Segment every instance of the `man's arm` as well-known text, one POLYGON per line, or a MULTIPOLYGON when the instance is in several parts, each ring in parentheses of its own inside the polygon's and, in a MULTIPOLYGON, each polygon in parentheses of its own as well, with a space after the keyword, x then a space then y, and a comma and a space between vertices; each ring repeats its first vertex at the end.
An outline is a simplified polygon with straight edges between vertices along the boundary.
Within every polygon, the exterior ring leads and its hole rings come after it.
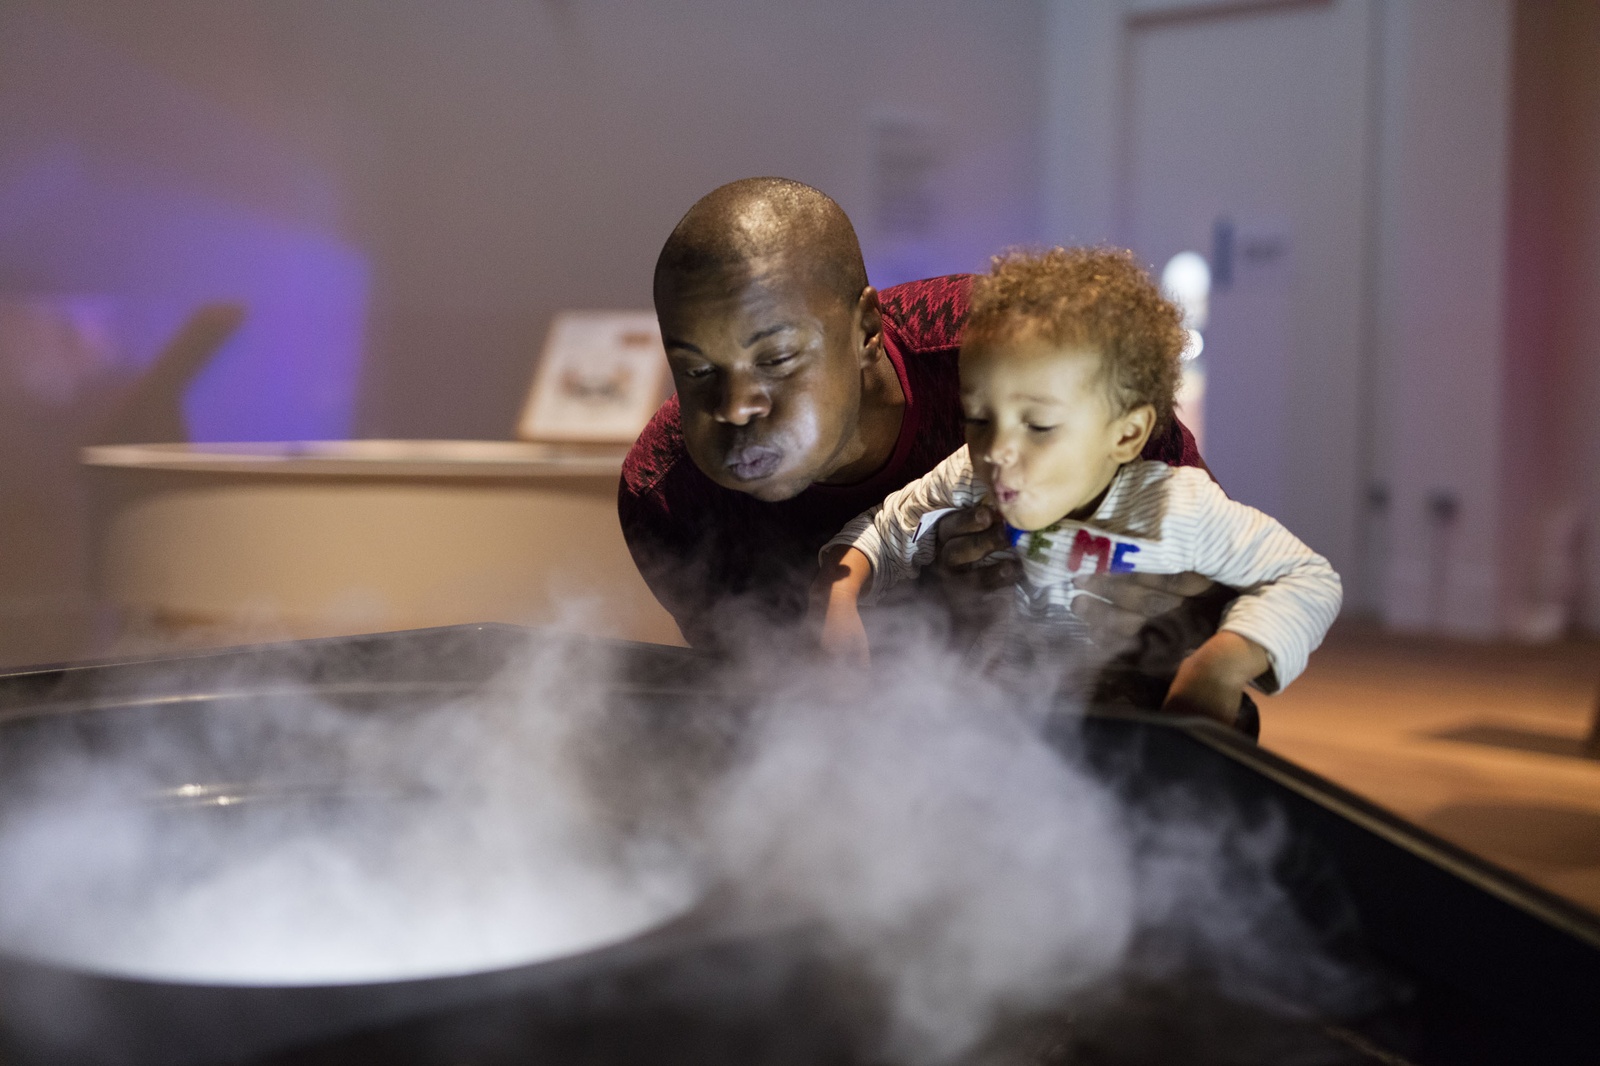
MULTIPOLYGON (((1178 635, 1173 652, 1180 658, 1215 632, 1218 617, 1208 598, 1203 606, 1196 601, 1219 591, 1214 581, 1200 573, 1190 572, 1177 574, 1111 573, 1091 575, 1081 580, 1080 587, 1090 595, 1075 597, 1071 610, 1088 625, 1096 645, 1112 650, 1129 645, 1144 627, 1157 618, 1174 624, 1178 635)), ((1172 659, 1171 667, 1175 670, 1178 658, 1172 659)))
POLYGON ((674 522, 659 501, 650 496, 636 494, 624 483, 619 489, 618 505, 619 519, 625 542, 641 576, 654 596, 673 618, 684 638, 692 647, 714 650, 718 645, 714 627, 711 623, 711 600, 705 562, 694 554, 694 546, 686 542, 682 529, 674 522))
MULTIPOLYGON (((1080 586, 1091 595, 1074 597, 1072 609, 1089 627, 1091 641, 1109 657, 1131 649, 1146 626, 1160 619, 1166 639, 1152 644, 1162 654, 1141 656, 1141 664, 1156 676, 1172 676, 1182 659, 1216 631, 1219 608, 1214 601, 1219 595, 1231 598, 1232 593, 1216 586, 1210 579, 1196 573, 1168 575, 1107 573, 1088 577, 1080 586)), ((991 506, 980 506, 948 515, 939 522, 936 571, 940 590, 958 626, 982 626, 993 603, 988 593, 1015 582, 1021 577, 1020 562, 1007 558, 985 562, 990 555, 1009 546, 1003 520, 991 506)))

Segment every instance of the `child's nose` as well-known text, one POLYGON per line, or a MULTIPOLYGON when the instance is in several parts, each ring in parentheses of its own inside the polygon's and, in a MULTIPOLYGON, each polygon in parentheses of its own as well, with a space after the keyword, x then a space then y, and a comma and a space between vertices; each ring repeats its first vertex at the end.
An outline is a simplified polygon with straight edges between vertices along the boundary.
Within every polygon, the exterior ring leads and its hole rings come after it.
POLYGON ((985 456, 991 464, 1003 467, 1015 462, 1017 455, 1017 449, 1015 440, 1010 434, 998 433, 989 444, 985 456))

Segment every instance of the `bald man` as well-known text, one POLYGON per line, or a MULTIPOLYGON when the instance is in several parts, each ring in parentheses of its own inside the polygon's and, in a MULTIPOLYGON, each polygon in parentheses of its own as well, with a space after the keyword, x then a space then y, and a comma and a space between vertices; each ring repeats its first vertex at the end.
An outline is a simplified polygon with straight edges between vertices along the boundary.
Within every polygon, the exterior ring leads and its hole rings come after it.
MULTIPOLYGON (((803 618, 820 547, 849 520, 930 469, 964 443, 957 371, 959 335, 967 310, 968 275, 942 277, 875 291, 868 283, 857 237, 843 210, 819 190, 781 178, 752 178, 719 187, 694 205, 671 233, 655 265, 654 300, 676 389, 642 433, 625 462, 619 495, 621 526, 641 574, 693 646, 724 649, 758 623, 787 625, 803 618)), ((1147 575, 1107 575, 1090 621, 1102 631, 1129 634, 1211 584, 1190 575, 1151 580, 1147 575)), ((939 571, 953 590, 1012 578, 1006 569, 973 569, 979 559, 1005 545, 1003 529, 990 513, 950 516, 940 527, 939 571)), ((1176 424, 1145 448, 1144 458, 1202 466, 1192 435, 1176 424)))

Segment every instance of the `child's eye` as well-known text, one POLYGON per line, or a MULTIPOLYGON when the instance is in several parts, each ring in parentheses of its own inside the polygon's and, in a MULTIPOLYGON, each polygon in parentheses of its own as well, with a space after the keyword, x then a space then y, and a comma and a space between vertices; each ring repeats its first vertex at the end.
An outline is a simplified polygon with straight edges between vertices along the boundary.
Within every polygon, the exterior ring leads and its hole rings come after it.
POLYGON ((700 365, 684 368, 679 372, 682 377, 693 380, 706 378, 715 372, 715 367, 700 365))
POLYGON ((1043 425, 1031 423, 1027 423, 1026 426, 1032 432, 1039 434, 1046 434, 1054 431, 1058 427, 1054 425, 1043 425))

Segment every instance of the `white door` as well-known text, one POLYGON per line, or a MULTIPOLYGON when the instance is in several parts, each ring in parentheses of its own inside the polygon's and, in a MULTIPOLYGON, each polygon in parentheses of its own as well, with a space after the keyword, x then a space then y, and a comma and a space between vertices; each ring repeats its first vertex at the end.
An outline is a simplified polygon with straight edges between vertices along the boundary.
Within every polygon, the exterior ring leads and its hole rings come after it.
POLYGON ((1368 0, 1310 0, 1275 4, 1135 3, 1126 8, 1119 125, 1118 235, 1158 271, 1176 252, 1195 250, 1210 260, 1213 282, 1205 341, 1204 455, 1228 494, 1277 516, 1345 575, 1348 605, 1370 606, 1375 559, 1362 559, 1361 520, 1367 509, 1364 409, 1369 336, 1364 279, 1370 236, 1368 222, 1372 11, 1368 0))

